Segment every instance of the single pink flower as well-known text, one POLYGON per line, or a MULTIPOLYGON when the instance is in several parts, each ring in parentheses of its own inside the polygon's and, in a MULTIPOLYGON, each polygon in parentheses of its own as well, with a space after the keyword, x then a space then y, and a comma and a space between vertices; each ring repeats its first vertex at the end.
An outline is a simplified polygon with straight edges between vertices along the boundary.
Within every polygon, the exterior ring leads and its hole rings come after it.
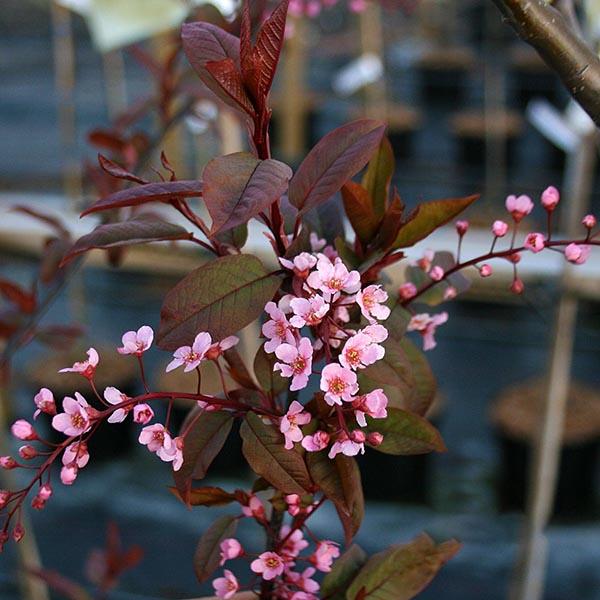
POLYGON ((212 344, 206 352, 205 358, 209 360, 216 360, 227 350, 233 347, 239 343, 239 338, 236 336, 228 336, 219 342, 212 344))
POLYGON ((37 408, 32 418, 36 419, 42 412, 53 416, 57 412, 53 394, 48 388, 41 388, 39 392, 34 397, 34 402, 37 408))
POLYGON ((338 454, 343 454, 347 456, 355 456, 360 453, 364 454, 365 451, 364 446, 364 441, 366 440, 366 436, 361 431, 354 431, 351 438, 346 434, 344 432, 340 433, 337 439, 331 447, 328 456, 331 460, 338 454))
POLYGON ((133 411, 133 418, 134 422, 140 424, 145 425, 151 421, 154 416, 154 411, 147 403, 141 403, 134 406, 133 411))
POLYGON ((414 297, 417 293, 417 288, 414 283, 410 282, 406 282, 400 286, 398 293, 400 300, 404 301, 409 300, 414 297))
POLYGON ((340 553, 338 546, 335 542, 324 540, 318 542, 316 549, 312 556, 310 557, 310 561, 315 565, 316 569, 323 572, 327 572, 331 571, 331 566, 334 560, 339 557, 340 553))
POLYGON ((311 326, 318 325, 326 315, 329 310, 330 306, 320 295, 314 295, 309 298, 295 298, 290 301, 290 306, 294 314, 290 319, 290 324, 299 329, 306 325, 311 326))
POLYGON ((279 258, 280 263, 286 268, 293 271, 295 275, 303 279, 307 277, 310 271, 317 263, 317 258, 311 254, 304 252, 296 256, 292 261, 284 258, 279 258))
POLYGON ((418 331, 423 337, 423 349, 427 351, 436 347, 436 342, 434 336, 437 327, 447 321, 449 315, 445 312, 444 312, 431 316, 427 313, 418 314, 413 316, 410 321, 407 328, 408 331, 418 331))
POLYGON ((251 563, 250 567, 252 571, 261 575, 266 580, 272 580, 283 573, 284 567, 284 561, 276 552, 264 552, 256 559, 251 563))
POLYGON ((388 400, 382 389, 377 389, 358 397, 353 402, 353 407, 355 410, 355 416, 358 423, 361 427, 365 427, 367 425, 365 415, 367 415, 373 418, 387 418, 387 410, 388 400))
POLYGON ((226 600, 232 598, 239 588, 239 584, 237 579, 233 573, 230 570, 224 569, 224 577, 216 578, 212 583, 215 593, 217 597, 226 600))
POLYGON ((306 450, 310 452, 315 452, 320 451, 324 449, 329 445, 330 437, 328 433, 320 430, 311 435, 304 437, 301 443, 302 447, 306 450))
POLYGON ((211 335, 206 332, 200 332, 195 338, 192 346, 183 346, 178 348, 173 355, 174 359, 170 362, 166 368, 167 373, 181 366, 184 366, 184 372, 188 372, 193 370, 200 365, 212 343, 211 335))
POLYGON ((543 234, 535 232, 528 234, 525 239, 524 246, 527 249, 535 253, 537 253, 543 250, 545 246, 545 238, 543 234))
POLYGON ((597 220, 595 216, 591 214, 589 214, 584 216, 582 220, 582 224, 588 229, 592 229, 596 226, 597 222, 597 220))
POLYGON ((265 508, 261 500, 255 495, 251 493, 247 506, 242 506, 242 513, 247 517, 252 517, 260 521, 265 521, 266 515, 265 508))
POLYGON ((87 350, 88 359, 81 362, 75 362, 71 368, 65 368, 58 371, 61 373, 72 372, 79 373, 90 380, 93 377, 97 366, 99 362, 99 356, 96 350, 92 347, 87 350))
POLYGON ((296 401, 292 401, 286 414, 280 419, 280 431, 284 434, 285 440, 285 448, 289 450, 293 448, 295 442, 302 442, 303 436, 300 426, 308 424, 311 420, 311 414, 304 411, 303 405, 296 401))
POLYGON ((316 573, 316 569, 312 567, 308 567, 301 573, 290 571, 287 574, 287 578, 297 587, 304 592, 308 592, 310 596, 298 596, 296 592, 291 598, 295 600, 303 599, 310 597, 316 598, 316 596, 312 596, 312 594, 320 589, 320 584, 311 577, 316 573))
POLYGON ((379 324, 373 324, 364 328, 359 332, 366 335, 371 339, 373 343, 381 343, 385 341, 388 337, 388 331, 383 325, 379 324))
POLYGON ((347 340, 339 357, 339 361, 344 368, 355 370, 359 368, 363 368, 374 363, 382 358, 385 354, 385 349, 381 345, 374 343, 371 337, 362 332, 359 332, 347 340))
POLYGON ((360 308, 363 316, 371 323, 375 323, 376 319, 383 320, 387 319, 391 313, 390 308, 382 304, 388 300, 388 294, 382 289, 380 285, 370 285, 357 293, 356 301, 360 308))
POLYGON ((172 445, 173 441, 165 426, 159 423, 158 423, 144 427, 140 432, 138 440, 140 444, 147 446, 149 451, 153 452, 157 452, 162 449, 170 449, 172 445))
POLYGON ((283 497, 287 505, 287 511, 291 516, 295 516, 301 513, 301 497, 297 494, 290 494, 283 497))
POLYGON ((165 444, 156 451, 157 456, 164 462, 171 462, 174 471, 180 471, 179 470, 183 464, 184 459, 183 454, 184 441, 182 437, 177 437, 172 439, 170 444, 165 444))
POLYGON ((589 256, 591 251, 591 246, 587 245, 580 245, 574 243, 568 244, 565 249, 565 258, 570 262, 577 264, 581 264, 585 263, 589 256))
POLYGON ((302 338, 298 344, 298 346, 290 344, 284 343, 278 346, 275 351, 276 356, 283 362, 278 362, 274 364, 273 371, 280 371, 283 377, 291 377, 292 381, 290 388, 291 392, 305 388, 312 370, 312 361, 313 349, 312 344, 309 338, 302 338))
POLYGON ((23 419, 19 419, 12 424, 11 431, 12 435, 19 440, 28 441, 39 439, 32 425, 27 421, 23 419))
POLYGON ((63 413, 58 414, 53 417, 52 424, 53 428, 63 433, 68 436, 75 436, 80 435, 88 431, 90 427, 90 423, 87 410, 89 406, 84 397, 79 393, 75 391, 75 399, 71 397, 65 397, 63 401, 63 413))
POLYGON ((484 278, 488 277, 492 275, 492 268, 489 264, 485 263, 479 268, 479 270, 480 276, 484 278))
POLYGON ((151 347, 154 337, 154 333, 151 327, 144 325, 136 331, 127 331, 122 337, 122 346, 116 350, 121 354, 134 354, 140 356, 151 347))
POLYGON ((270 320, 266 321, 262 327, 262 334, 269 339, 264 345, 265 352, 269 353, 273 353, 279 345, 286 343, 291 345, 295 345, 295 338, 291 329, 291 326, 284 312, 273 302, 268 302, 265 306, 265 311, 270 316, 270 320))
POLYGON ((430 270, 429 274, 430 278, 434 281, 441 281, 443 278, 445 273, 443 268, 438 265, 436 265, 430 270))
POLYGON ((312 252, 318 252, 322 250, 327 244, 326 240, 322 238, 318 238, 318 236, 315 232, 311 232, 309 236, 309 240, 311 247, 312 252))
POLYGON ((541 199, 541 203, 544 208, 549 212, 553 211, 559 203, 560 198, 560 194, 557 188, 553 186, 549 186, 542 192, 541 199))
POLYGON ((492 226, 492 231, 496 237, 501 237, 505 236, 508 231, 509 227, 507 223, 501 220, 495 220, 492 226))
POLYGON ((237 539, 233 538, 225 538, 220 544, 220 566, 223 566, 227 560, 232 560, 237 558, 243 554, 243 549, 240 543, 237 539))
POLYGON ((61 470, 60 475, 61 482, 65 485, 72 485, 76 479, 78 474, 78 468, 72 464, 68 466, 63 466, 61 470))
POLYGON ((78 469, 83 468, 88 464, 90 457, 87 445, 85 442, 74 442, 65 448, 62 458, 62 462, 64 466, 75 465, 78 469))
POLYGON ((351 370, 343 367, 337 363, 332 363, 325 366, 322 371, 320 385, 320 389, 325 392, 324 400, 330 405, 340 404, 344 401, 348 402, 352 401, 352 397, 358 390, 357 375, 351 370))
MULTIPOLYGON (((113 386, 110 386, 105 389, 103 394, 106 401, 113 406, 120 405, 131 398, 113 386)), ((131 409, 131 407, 127 407, 125 408, 118 408, 109 416, 108 421, 110 423, 119 423, 124 421, 131 409)))
POLYGON ((530 214, 533 209, 534 205, 529 196, 525 195, 515 196, 517 195, 509 195, 506 199, 505 205, 507 210, 512 216, 515 222, 520 222, 526 215, 530 214))
POLYGON ((290 535, 291 529, 289 525, 284 525, 281 529, 280 538, 285 540, 285 541, 281 548, 281 553, 285 559, 289 560, 298 556, 303 550, 309 546, 309 544, 305 539, 301 529, 297 529, 290 535))
POLYGON ((317 261, 316 270, 311 273, 307 279, 307 283, 309 287, 315 290, 319 290, 323 293, 326 300, 333 298, 337 298, 342 291, 348 294, 353 294, 359 291, 361 283, 360 279, 360 275, 358 271, 349 271, 342 261, 339 257, 333 262, 322 253, 317 261))

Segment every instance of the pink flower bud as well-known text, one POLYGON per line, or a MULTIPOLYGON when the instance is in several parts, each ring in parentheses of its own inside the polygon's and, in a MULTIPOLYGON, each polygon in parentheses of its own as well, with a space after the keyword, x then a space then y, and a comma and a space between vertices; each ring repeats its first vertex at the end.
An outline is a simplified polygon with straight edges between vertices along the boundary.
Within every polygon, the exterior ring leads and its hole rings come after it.
POLYGON ((366 440, 366 434, 361 430, 358 429, 351 432, 350 436, 352 440, 353 441, 357 443, 364 443, 366 440))
POLYGON ((52 488, 49 484, 45 484, 40 487, 40 488, 38 492, 38 496, 43 500, 46 501, 51 497, 53 492, 52 488))
POLYGON ((582 220, 582 224, 588 229, 592 229, 596 226, 597 222, 595 215, 589 214, 587 216, 586 214, 582 220))
POLYGON ((31 507, 36 510, 41 510, 45 507, 46 503, 43 499, 38 496, 40 495, 36 495, 32 500, 31 503, 31 507))
POLYGON ((440 281, 444 276, 444 271, 442 267, 438 266, 434 266, 429 273, 430 278, 435 281, 440 281))
POLYGON ((542 205, 548 212, 552 212, 558 204, 560 199, 560 194, 556 187, 552 186, 548 186, 543 192, 541 196, 541 201, 542 205))
POLYGON ((0 510, 4 508, 8 503, 12 495, 12 493, 7 490, 0 490, 0 510))
POLYGON ((521 259, 521 255, 517 252, 514 253, 509 255, 508 254, 507 259, 508 261, 514 264, 518 264, 519 263, 521 259))
POLYGON ((382 443, 384 438, 383 434, 382 434, 378 432, 371 432, 367 437, 367 442, 372 446, 378 446, 382 443))
POLYGON ((447 301, 453 299, 457 296, 457 292, 456 288, 452 286, 448 286, 444 292, 443 299, 447 301))
POLYGON ((5 531, 0 532, 0 552, 2 552, 3 548, 6 543, 10 538, 8 532, 4 530, 5 531))
POLYGON ((588 258, 591 251, 591 247, 587 245, 579 245, 574 243, 570 243, 565 249, 565 258, 570 262, 577 264, 581 264, 585 263, 588 258))
POLYGON ((133 418, 134 422, 145 425, 151 421, 154 416, 154 412, 148 404, 142 403, 135 406, 133 410, 133 418))
POLYGON ((37 435, 31 424, 27 420, 20 419, 15 422, 11 427, 11 431, 14 437, 21 440, 26 441, 34 440, 38 439, 37 435))
POLYGON ((469 227, 469 221, 465 220, 457 220, 455 224, 456 230, 458 234, 462 237, 467 231, 469 227))
POLYGON ((20 457, 26 460, 30 460, 38 456, 38 452, 34 446, 30 445, 24 445, 19 448, 19 453, 20 457))
POLYGON ((545 238, 543 234, 534 232, 527 235, 524 243, 524 247, 532 252, 537 253, 543 250, 545 246, 545 238))
POLYGON ((417 288, 412 282, 408 282, 401 285, 399 289, 399 296, 400 300, 408 300, 414 297, 417 293, 417 288))
POLYGON ((60 475, 61 482, 65 485, 72 485, 77 478, 78 470, 77 466, 71 465, 63 466, 61 470, 60 475))
POLYGON ((18 523, 13 530, 12 533, 13 540, 16 542, 20 542, 23 538, 25 534, 25 530, 21 523, 18 523))
POLYGON ((3 456, 1 457, 0 458, 0 468, 6 469, 7 470, 11 470, 17 467, 18 463, 10 456, 3 456))
POLYGON ((527 215, 530 214, 534 207, 533 203, 529 197, 525 195, 516 196, 514 195, 509 195, 506 200, 505 205, 507 210, 512 216, 514 221, 518 223, 527 215))
POLYGON ((520 294, 522 293, 524 289, 524 285, 521 279, 517 278, 516 277, 510 287, 510 291, 516 294, 520 294))
POLYGON ((509 227, 507 223, 501 220, 495 220, 492 226, 492 231, 496 237, 503 237, 508 231, 509 227))
POLYGON ((481 266, 479 270, 480 276, 484 278, 488 277, 492 275, 492 267, 488 264, 486 263, 482 265, 481 266))

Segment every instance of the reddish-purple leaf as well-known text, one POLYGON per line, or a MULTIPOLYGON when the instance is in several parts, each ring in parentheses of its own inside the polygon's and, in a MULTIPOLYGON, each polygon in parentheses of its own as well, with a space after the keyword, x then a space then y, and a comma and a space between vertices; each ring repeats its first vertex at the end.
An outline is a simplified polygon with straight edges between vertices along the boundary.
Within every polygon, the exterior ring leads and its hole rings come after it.
POLYGON ((346 214, 361 243, 366 246, 376 233, 378 229, 380 221, 374 213, 372 200, 366 189, 361 185, 352 181, 348 181, 342 188, 342 197, 346 214))
POLYGON ((181 180, 183 181, 163 182, 159 182, 142 185, 119 191, 99 200, 81 213, 82 217, 88 214, 111 209, 140 205, 151 202, 166 202, 174 198, 193 197, 198 197, 202 195, 202 182, 198 180, 181 180))
POLYGON ((2 296, 19 308, 22 313, 29 314, 35 310, 36 306, 36 300, 35 295, 13 282, 4 279, 0 279, 0 296, 2 296))
POLYGON ((380 121, 364 119, 352 122, 331 132, 321 139, 304 160, 291 180, 289 188, 289 200, 300 212, 304 213, 326 201, 334 194, 353 176, 365 166, 379 145, 385 130, 385 124, 380 121))
POLYGON ((181 494, 177 487, 169 487, 170 491, 178 498, 190 506, 221 506, 226 505, 236 500, 235 494, 230 493, 218 487, 204 486, 205 487, 194 488, 189 491, 187 501, 181 494))
POLYGON ((205 68, 222 90, 237 106, 236 108, 242 108, 249 116, 254 117, 255 113, 254 107, 245 89, 241 74, 234 61, 229 58, 225 59, 206 63, 205 68))
POLYGON ((122 179, 145 185, 148 181, 133 174, 117 163, 98 153, 98 161, 101 168, 107 173, 116 178, 122 179))
POLYGON ((197 577, 201 583, 210 578, 219 565, 220 559, 220 545, 223 540, 234 536, 237 526, 238 521, 236 517, 230 516, 223 516, 216 521, 204 532, 199 541, 194 557, 194 570, 197 577))
POLYGON ((88 234, 78 239, 61 261, 62 267, 76 256, 93 249, 105 249, 146 243, 159 241, 189 239, 192 235, 181 226, 142 216, 122 222, 100 225, 88 234))
POLYGON ((290 167, 276 160, 259 160, 249 153, 239 152, 214 159, 208 163, 203 172, 203 195, 205 203, 213 221, 211 233, 213 236, 245 223, 266 209, 284 193, 292 174, 290 167))
POLYGON ((25 214, 46 224, 53 228, 59 237, 66 238, 70 238, 70 233, 63 223, 57 218, 36 209, 22 205, 16 205, 11 207, 11 211, 18 212, 25 214))
POLYGON ((372 199, 372 204, 374 212, 379 218, 383 217, 388 202, 389 190, 395 167, 395 162, 392 147, 387 137, 384 137, 370 162, 362 180, 362 184, 366 189, 369 195, 372 199))
POLYGON ((191 344, 198 331, 208 331, 215 341, 234 334, 260 316, 266 303, 271 300, 280 285, 280 279, 267 271, 258 258, 248 255, 232 255, 219 258, 203 265, 189 274, 167 294, 161 310, 161 321, 157 338, 160 347, 167 350, 173 350, 182 345, 191 344))

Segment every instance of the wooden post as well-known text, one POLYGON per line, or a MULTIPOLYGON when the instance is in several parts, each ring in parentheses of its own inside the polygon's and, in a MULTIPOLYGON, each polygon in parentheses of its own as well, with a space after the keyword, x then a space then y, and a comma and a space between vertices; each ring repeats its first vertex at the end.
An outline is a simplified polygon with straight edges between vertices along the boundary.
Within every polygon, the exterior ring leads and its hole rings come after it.
MULTIPOLYGON (((382 22, 381 8, 378 3, 372 2, 360 15, 360 24, 361 46, 362 54, 374 54, 379 57, 385 70, 385 43, 382 22)), ((387 119, 388 111, 387 92, 384 73, 382 77, 375 82, 367 86, 365 90, 365 115, 369 118, 387 119)))
MULTIPOLYGON (((561 282, 562 295, 556 316, 547 382, 546 401, 541 419, 539 436, 536 442, 530 475, 528 502, 525 528, 516 575, 510 597, 514 600, 542 600, 548 551, 548 541, 544 533, 552 512, 560 461, 565 416, 568 397, 578 304, 577 298, 568 281, 572 267, 567 264, 561 282)), ((597 132, 595 131, 582 139, 580 146, 569 158, 563 187, 568 205, 568 211, 562 210, 566 216, 564 231, 571 236, 577 232, 580 218, 588 204, 593 180, 596 157, 597 132)))

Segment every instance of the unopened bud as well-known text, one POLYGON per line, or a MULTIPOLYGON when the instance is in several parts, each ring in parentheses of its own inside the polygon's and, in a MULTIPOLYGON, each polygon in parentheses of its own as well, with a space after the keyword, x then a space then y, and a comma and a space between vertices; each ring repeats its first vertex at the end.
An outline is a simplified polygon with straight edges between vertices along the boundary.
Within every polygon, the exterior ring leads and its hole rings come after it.
POLYGON ((12 537, 15 542, 20 542, 23 538, 25 534, 25 530, 21 523, 18 523, 15 527, 12 532, 12 537))
POLYGON ((480 276, 484 278, 488 277, 492 275, 492 267, 488 264, 486 263, 482 265, 481 266, 479 270, 480 276))
POLYGON ((0 510, 4 508, 8 503, 12 495, 8 490, 0 490, 0 510))
POLYGON ((457 220, 455 224, 456 230, 458 234, 462 237, 467 231, 469 227, 469 222, 466 220, 457 220))
POLYGON ((358 429, 351 432, 350 436, 353 441, 357 443, 363 443, 366 441, 366 437, 365 433, 361 430, 358 429))
POLYGON ((0 458, 0 468, 6 469, 7 470, 11 470, 17 467, 18 463, 10 456, 3 456, 1 457, 0 458))
POLYGON ((592 229, 596 226, 597 222, 595 215, 589 214, 587 216, 586 214, 582 220, 582 224, 588 229, 592 229))
POLYGON ((510 291, 516 294, 521 294, 524 290, 524 285, 521 279, 517 278, 516 277, 510 287, 510 291))
POLYGON ((384 438, 383 434, 382 434, 378 432, 371 432, 367 437, 367 442, 372 446, 378 446, 382 443, 384 438))
POLYGON ((417 288, 412 282, 408 282, 401 285, 399 289, 399 296, 400 300, 408 300, 414 297, 417 293, 417 288))
POLYGON ((541 203, 544 208, 549 212, 553 211, 559 203, 560 198, 560 194, 558 190, 554 186, 550 186, 545 189, 541 196, 541 203))
POLYGON ((19 448, 19 453, 20 457, 26 460, 30 460, 38 456, 38 452, 34 446, 30 445, 24 445, 19 448))
POLYGON ((37 435, 33 427, 27 420, 19 419, 12 425, 11 430, 13 436, 21 440, 26 441, 37 440, 37 435))

